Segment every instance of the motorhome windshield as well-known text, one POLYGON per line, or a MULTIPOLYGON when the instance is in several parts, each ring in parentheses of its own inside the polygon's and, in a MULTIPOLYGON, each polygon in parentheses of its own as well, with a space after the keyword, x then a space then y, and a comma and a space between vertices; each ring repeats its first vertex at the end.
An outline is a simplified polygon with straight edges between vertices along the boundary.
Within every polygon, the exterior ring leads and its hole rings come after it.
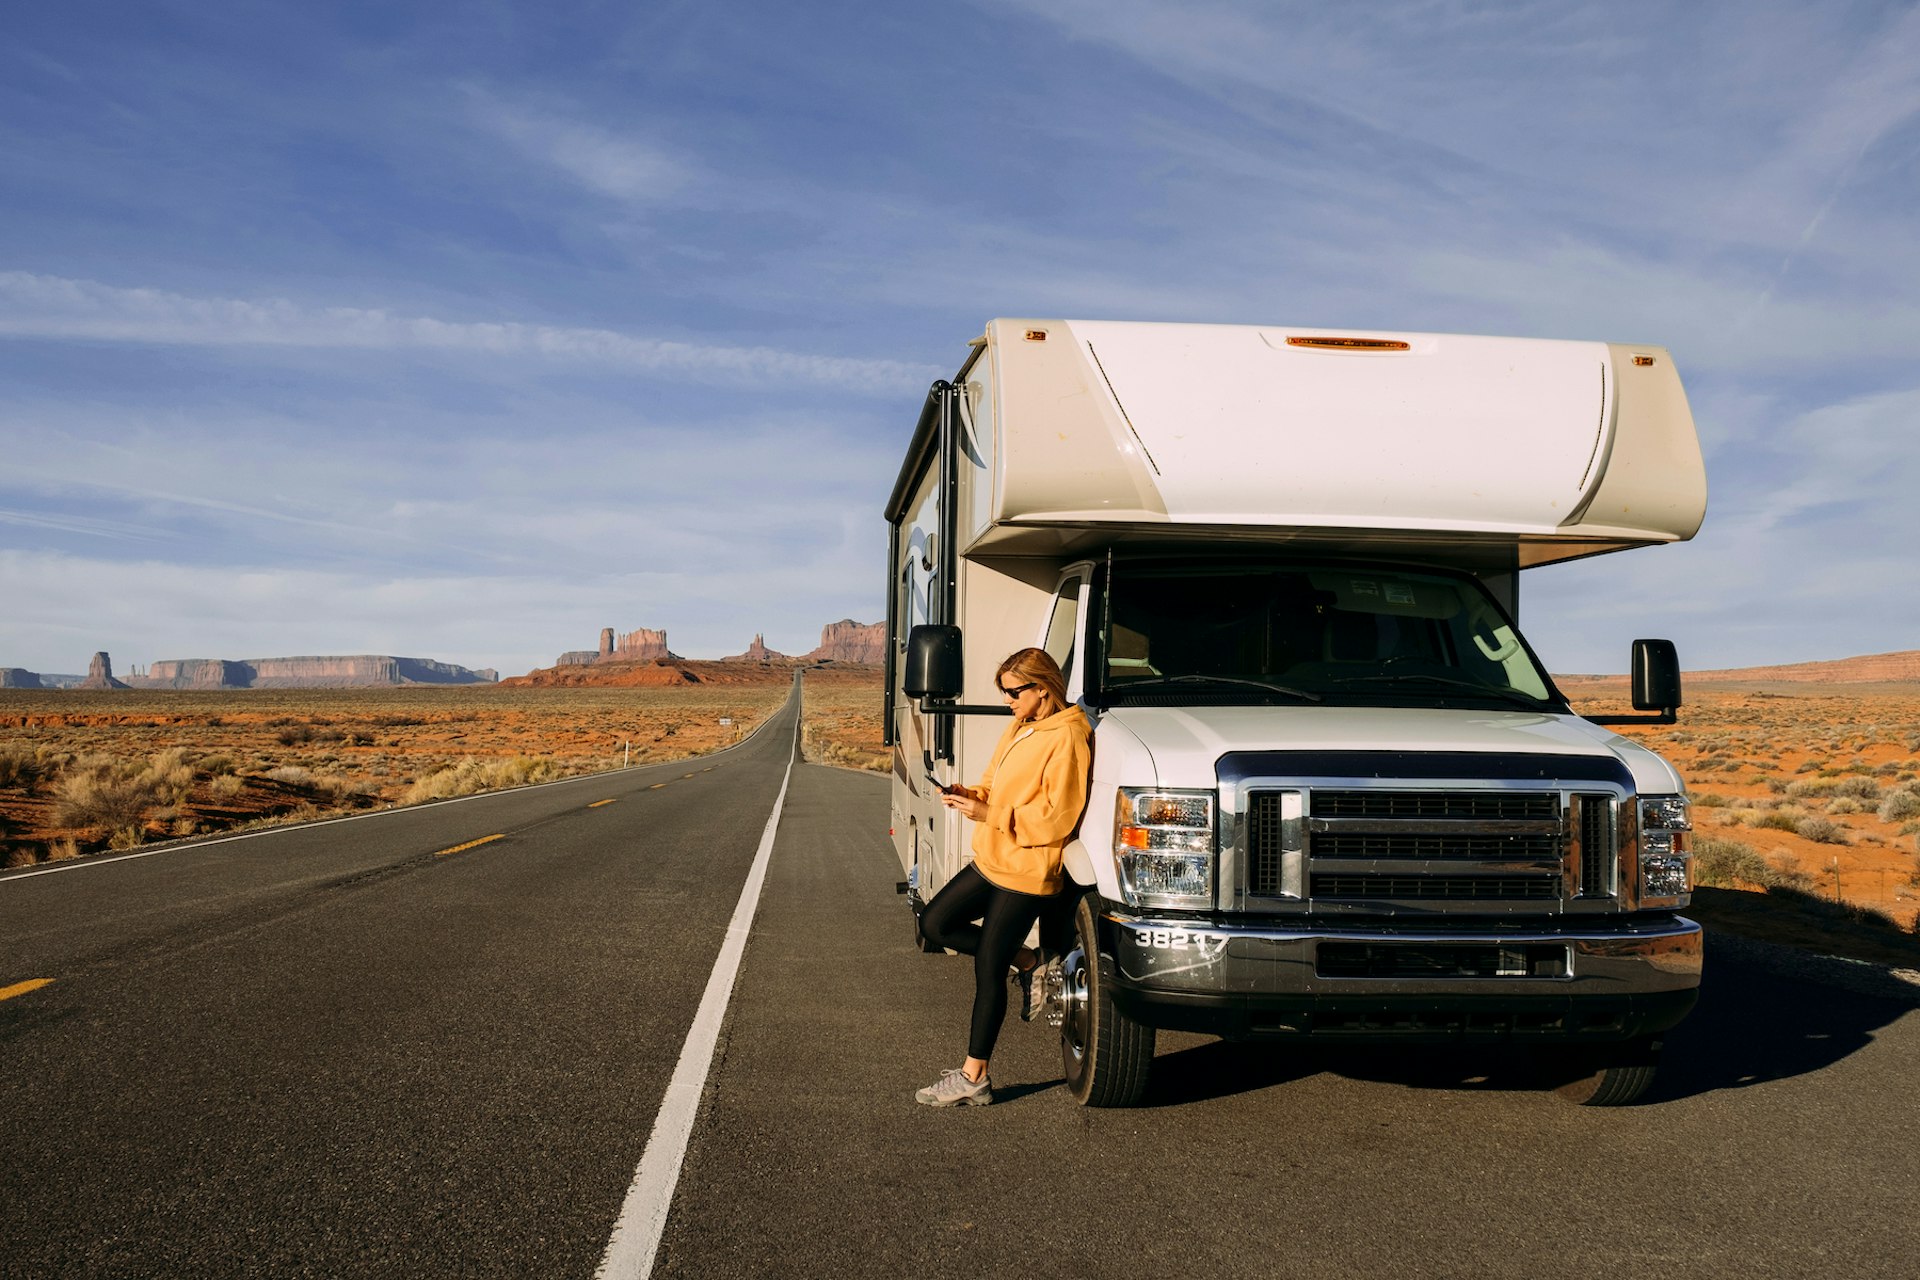
POLYGON ((1479 584, 1468 578, 1411 570, 1325 565, 1216 565, 1123 563, 1115 566, 1108 585, 1104 628, 1104 701, 1115 706, 1193 703, 1327 702, 1342 705, 1415 705, 1564 710, 1526 646, 1479 584))

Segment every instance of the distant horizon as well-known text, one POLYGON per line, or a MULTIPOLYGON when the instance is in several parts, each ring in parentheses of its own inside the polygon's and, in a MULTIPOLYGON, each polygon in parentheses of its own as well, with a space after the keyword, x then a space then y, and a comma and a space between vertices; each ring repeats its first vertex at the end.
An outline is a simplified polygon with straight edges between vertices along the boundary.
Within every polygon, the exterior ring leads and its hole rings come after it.
MULTIPOLYGON (((434 655, 386 653, 370 650, 330 654, 293 654, 236 658, 212 658, 204 657, 159 659, 122 665, 111 658, 111 650, 101 650, 109 655, 114 677, 150 678, 136 668, 149 668, 160 662, 214 661, 244 663, 301 659, 328 660, 369 657, 438 662, 472 672, 495 671, 497 679, 509 679, 509 669, 497 663, 469 664, 434 655)), ((1744 665, 1736 667, 1682 667, 1682 675, 1694 677, 1815 667, 1838 667, 1893 658, 1912 657, 1916 669, 1913 676, 1892 677, 1883 682, 1900 683, 1920 679, 1920 647, 1834 658, 1744 665)), ((1630 672, 1550 670, 1554 679, 1627 679, 1630 672)), ((43 670, 0 661, 0 667, 25 671, 42 678, 83 679, 86 673, 43 670)), ((715 656, 672 652, 672 658, 694 662, 718 662, 740 657, 746 650, 715 656)), ((798 659, 818 648, 818 644, 797 652, 765 646, 780 657, 798 659)), ((558 667, 555 661, 510 674, 525 675, 558 667)), ((870 627, 881 623, 856 624, 870 627)))
MULTIPOLYGON (((38 676, 82 678, 94 654, 107 653, 115 678, 123 674, 142 676, 141 668, 149 669, 159 663, 209 662, 254 663, 300 659, 331 660, 366 657, 391 658, 442 663, 475 672, 492 670, 504 676, 511 668, 498 662, 459 661, 436 654, 402 653, 372 648, 330 653, 295 653, 233 657, 218 655, 199 655, 125 661, 114 657, 111 649, 90 650, 78 673, 32 667, 0 658, 0 667, 29 672, 38 676)), ((718 661, 739 656, 751 649, 752 637, 740 649, 717 655, 685 653, 674 647, 670 631, 663 628, 636 627, 625 631, 652 629, 663 631, 673 656, 691 661, 718 661)), ((801 649, 785 649, 764 639, 764 633, 755 633, 768 650, 785 657, 800 657, 821 647, 820 638, 801 649)), ((822 624, 822 630, 847 621, 863 627, 882 626, 884 618, 864 624, 850 617, 822 624)), ((551 669, 558 661, 548 661, 515 674, 551 669)), ((557 650, 554 659, 566 653, 591 651, 585 647, 557 650)))

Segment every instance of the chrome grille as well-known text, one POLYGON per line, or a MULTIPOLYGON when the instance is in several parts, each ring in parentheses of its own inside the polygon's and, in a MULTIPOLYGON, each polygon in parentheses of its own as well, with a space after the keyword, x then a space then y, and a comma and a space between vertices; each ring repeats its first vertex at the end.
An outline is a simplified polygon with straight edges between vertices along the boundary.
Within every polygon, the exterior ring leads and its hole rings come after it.
POLYGON ((1249 897, 1292 897, 1300 894, 1329 908, 1396 902, 1468 905, 1606 899, 1615 893, 1616 841, 1615 799, 1611 793, 1575 792, 1552 785, 1476 790, 1400 786, 1316 788, 1304 781, 1301 786, 1250 789, 1245 798, 1243 858, 1249 897), (1291 827, 1293 871, 1286 872, 1288 828, 1282 819, 1283 796, 1301 795, 1291 827))
POLYGON ((1312 816, 1330 818, 1369 818, 1409 819, 1416 818, 1535 820, 1558 820, 1559 796, 1552 792, 1524 792, 1468 793, 1426 791, 1317 790, 1312 793, 1312 816))
POLYGON ((1327 875, 1315 874, 1310 878, 1311 892, 1315 898, 1360 898, 1414 900, 1431 899, 1556 899, 1559 895, 1559 883, 1555 880, 1537 876, 1433 876, 1327 875))
POLYGON ((1513 835, 1437 834, 1359 834, 1322 833, 1312 842, 1315 857, 1422 859, 1463 859, 1526 858, 1552 860, 1561 857, 1561 842, 1557 834, 1513 835))

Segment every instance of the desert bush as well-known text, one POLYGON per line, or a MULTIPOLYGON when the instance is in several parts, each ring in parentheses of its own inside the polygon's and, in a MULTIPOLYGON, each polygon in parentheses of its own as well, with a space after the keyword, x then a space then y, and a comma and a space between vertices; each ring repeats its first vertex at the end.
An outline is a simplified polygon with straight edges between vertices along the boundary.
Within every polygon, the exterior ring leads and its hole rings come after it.
POLYGON ((1692 798, 1694 806, 1706 808, 1721 808, 1728 807, 1731 802, 1729 797, 1718 793, 1696 793, 1692 798))
POLYGON ((192 788, 195 769, 189 761, 187 749, 175 747, 161 752, 152 757, 146 768, 146 775, 151 778, 157 791, 164 796, 167 803, 177 804, 186 798, 192 788))
POLYGON ((1818 779, 1803 779, 1789 784, 1784 792, 1791 797, 1807 799, 1827 797, 1836 794, 1840 785, 1832 779, 1822 778, 1818 779))
POLYGON ((403 794, 402 803, 409 804, 473 794, 484 791, 555 780, 566 775, 566 771, 552 759, 516 756, 508 759, 483 761, 470 757, 419 779, 403 794))
POLYGON ((244 789, 244 780, 234 773, 229 772, 214 776, 209 783, 209 792, 216 799, 229 800, 240 794, 244 789))
POLYGON ((7 744, 0 747, 0 788, 11 787, 29 789, 38 784, 49 773, 49 763, 42 750, 25 744, 7 744))
POLYGON ((35 865, 37 858, 32 849, 26 846, 18 846, 8 851, 4 865, 7 869, 11 869, 35 865))
POLYGON ((1859 800, 1849 796, 1841 796, 1830 801, 1826 808, 1827 814, 1838 815, 1863 813, 1868 811, 1868 807, 1859 800))
POLYGON ((117 834, 143 825, 150 810, 177 801, 178 766, 159 757, 147 767, 122 765, 106 757, 86 757, 71 764, 55 783, 55 820, 59 825, 117 834))
POLYGON ((1893 822, 1920 817, 1920 794, 1908 787, 1888 792, 1882 799, 1876 814, 1883 821, 1893 822))
POLYGON ((1874 778, 1867 776, 1853 776, 1840 781, 1835 789, 1837 795, 1877 804, 1881 796, 1881 786, 1874 778))
POLYGON ((1798 825, 1807 815, 1793 806, 1784 806, 1777 808, 1757 812, 1752 825, 1761 828, 1788 831, 1796 831, 1798 825))
POLYGON ((232 756, 222 753, 216 753, 201 758, 195 763, 198 771, 214 778, 235 774, 237 766, 232 756))
POLYGON ((314 786, 314 777, 309 769, 299 766, 286 765, 277 767, 267 771, 264 776, 270 779, 291 787, 308 788, 314 786))
POLYGON ((48 843, 46 861, 53 862, 70 860, 80 857, 81 853, 77 841, 71 837, 64 837, 48 843))
POLYGON ((1777 887, 1803 888, 1812 882, 1805 874, 1770 862, 1744 842, 1707 836, 1695 841, 1693 847, 1694 868, 1696 883, 1713 887, 1732 887, 1738 883, 1769 889, 1777 887))
POLYGON ((1791 829, 1803 838, 1819 843, 1842 844, 1848 843, 1846 828, 1830 819, 1819 816, 1806 816, 1797 821, 1791 829))

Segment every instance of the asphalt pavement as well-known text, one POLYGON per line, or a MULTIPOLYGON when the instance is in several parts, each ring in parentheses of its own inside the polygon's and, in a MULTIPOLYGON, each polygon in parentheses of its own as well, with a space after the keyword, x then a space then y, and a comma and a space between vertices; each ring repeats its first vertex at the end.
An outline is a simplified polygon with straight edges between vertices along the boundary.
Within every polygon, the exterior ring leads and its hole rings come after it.
MULTIPOLYGON (((1642 1106, 1573 1108, 1511 1054, 1262 1048, 1163 1034, 1146 1105, 1125 1112, 1080 1109, 1061 1087, 1056 1033, 1010 1018, 993 1063, 996 1105, 934 1112, 911 1095, 963 1055, 970 963, 916 950, 886 828, 886 779, 804 763, 794 767, 768 875, 653 1269, 657 1276, 1675 1276, 1914 1276, 1913 1188, 1920 1183, 1920 989, 1858 966, 1809 965, 1767 948, 1711 938, 1701 1006, 1670 1039, 1660 1082, 1642 1106)), ((0 1276, 591 1276, 602 1257, 788 764, 793 706, 746 743, 718 756, 34 878, 0 877, 0 985, 53 980, 0 1003, 0 1276)))

